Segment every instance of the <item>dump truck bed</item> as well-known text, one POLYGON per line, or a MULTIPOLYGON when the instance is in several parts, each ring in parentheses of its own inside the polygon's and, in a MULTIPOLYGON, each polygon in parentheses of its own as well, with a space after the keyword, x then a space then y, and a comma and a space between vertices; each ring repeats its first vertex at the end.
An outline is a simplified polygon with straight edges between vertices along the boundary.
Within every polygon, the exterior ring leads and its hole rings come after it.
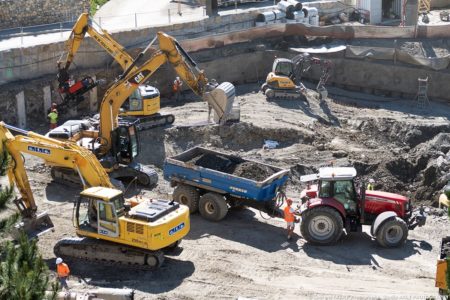
POLYGON ((235 197, 249 199, 259 201, 269 201, 275 198, 277 192, 287 179, 289 170, 283 169, 273 166, 249 160, 246 160, 240 157, 219 152, 200 147, 195 147, 175 156, 166 159, 164 166, 164 178, 173 183, 181 183, 197 187, 203 189, 224 194, 228 194, 235 197))

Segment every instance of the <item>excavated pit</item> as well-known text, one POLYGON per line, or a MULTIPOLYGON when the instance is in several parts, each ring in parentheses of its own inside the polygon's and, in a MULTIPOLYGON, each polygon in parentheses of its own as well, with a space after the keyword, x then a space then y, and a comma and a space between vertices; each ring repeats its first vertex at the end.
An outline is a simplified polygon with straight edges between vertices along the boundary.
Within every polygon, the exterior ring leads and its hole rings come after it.
MULTIPOLYGON (((331 116, 339 121, 333 124, 325 123, 303 112, 306 107, 297 108, 295 101, 289 108, 266 100, 262 94, 246 92, 237 98, 246 100, 241 107, 241 112, 245 116, 240 123, 223 126, 173 126, 168 128, 145 131, 141 133, 142 149, 141 161, 162 168, 164 159, 196 146, 201 146, 236 156, 291 170, 287 187, 297 194, 302 188, 300 176, 316 172, 320 167, 327 166, 332 162, 337 166, 355 166, 360 180, 375 179, 377 189, 408 195, 417 201, 436 200, 440 190, 449 179, 450 161, 450 122, 443 118, 435 120, 427 116, 416 115, 412 117, 402 112, 392 112, 388 114, 378 108, 350 107, 340 103, 328 102, 331 116), (279 143, 275 149, 263 150, 264 140, 273 140, 279 143)), ((194 159, 191 163, 253 180, 262 180, 273 174, 273 170, 261 169, 258 165, 243 163, 237 158, 201 156, 194 159)), ((312 106, 315 99, 309 99, 312 106)))

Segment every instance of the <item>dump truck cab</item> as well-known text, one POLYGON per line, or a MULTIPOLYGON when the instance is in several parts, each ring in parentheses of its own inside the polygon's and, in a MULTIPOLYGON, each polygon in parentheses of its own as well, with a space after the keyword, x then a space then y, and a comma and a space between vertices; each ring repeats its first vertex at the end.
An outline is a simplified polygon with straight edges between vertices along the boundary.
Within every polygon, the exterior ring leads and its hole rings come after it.
POLYGON ((301 232, 305 239, 313 243, 325 245, 334 243, 341 237, 344 227, 347 232, 362 232, 362 225, 371 225, 371 233, 382 246, 389 247, 399 246, 405 241, 409 230, 425 224, 426 216, 422 209, 417 213, 413 212, 410 200, 406 196, 380 191, 366 191, 363 183, 358 191, 355 185, 356 169, 352 167, 327 167, 320 169, 318 174, 302 176, 301 181, 308 183, 307 188, 301 194, 303 203, 300 209, 302 216, 301 232), (311 182, 318 182, 312 186, 311 182))

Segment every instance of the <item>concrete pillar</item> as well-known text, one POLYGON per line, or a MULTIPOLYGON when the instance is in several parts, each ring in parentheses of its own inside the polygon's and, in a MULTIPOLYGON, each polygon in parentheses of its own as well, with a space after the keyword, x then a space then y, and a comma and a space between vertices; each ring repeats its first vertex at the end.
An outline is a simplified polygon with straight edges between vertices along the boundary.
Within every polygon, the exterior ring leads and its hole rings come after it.
POLYGON ((20 128, 25 129, 26 127, 26 117, 25 98, 24 93, 23 91, 16 95, 17 113, 17 121, 18 119, 17 126, 20 128))
POLYGON ((43 95, 44 113, 44 117, 46 121, 48 113, 48 112, 51 106, 52 101, 51 92, 51 86, 45 86, 43 89, 43 95))
MULTIPOLYGON (((93 112, 97 112, 98 110, 98 102, 97 87, 95 87, 89 91, 89 109, 91 113, 93 112)), ((95 75, 94 77, 93 75, 92 78, 95 82, 96 78, 95 75)))
MULTIPOLYGON (((413 26, 417 25, 418 19, 418 0, 409 0, 406 2, 405 13, 405 25, 408 26, 413 26)), ((405 1, 407 0, 403 0, 405 1)))

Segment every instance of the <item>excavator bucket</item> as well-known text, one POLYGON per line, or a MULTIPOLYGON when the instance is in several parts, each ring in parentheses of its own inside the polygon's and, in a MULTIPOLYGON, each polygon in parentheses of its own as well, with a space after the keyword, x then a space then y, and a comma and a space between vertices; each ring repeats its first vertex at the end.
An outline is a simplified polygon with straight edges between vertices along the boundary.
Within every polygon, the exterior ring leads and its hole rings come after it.
POLYGON ((25 233, 30 239, 35 238, 54 228, 54 225, 49 216, 47 212, 42 212, 31 218, 24 218, 19 222, 15 224, 12 233, 13 238, 16 239, 20 238, 21 233, 25 233))
POLYGON ((232 109, 235 96, 235 88, 233 84, 228 82, 224 82, 209 91, 205 92, 204 99, 214 110, 219 118, 219 124, 225 124, 229 115, 230 115, 232 109))

